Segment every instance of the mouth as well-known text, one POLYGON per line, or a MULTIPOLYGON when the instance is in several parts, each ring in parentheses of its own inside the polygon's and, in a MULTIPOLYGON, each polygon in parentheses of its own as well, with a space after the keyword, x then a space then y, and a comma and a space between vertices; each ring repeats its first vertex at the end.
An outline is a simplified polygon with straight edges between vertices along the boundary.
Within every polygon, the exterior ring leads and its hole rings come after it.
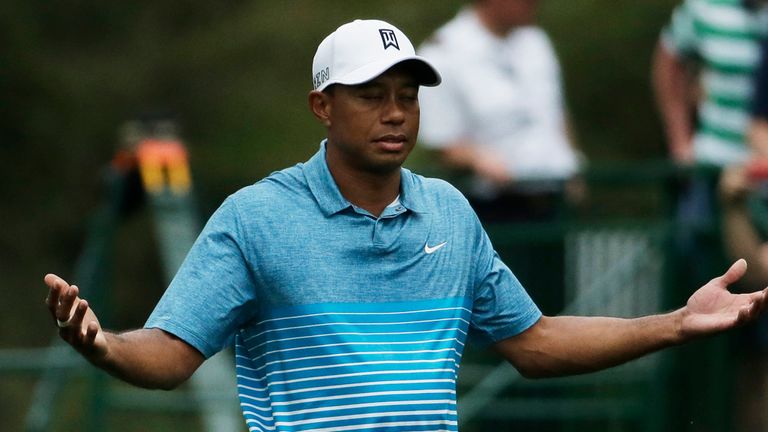
POLYGON ((375 143, 381 146, 384 150, 389 151, 400 151, 404 148, 408 141, 407 137, 403 134, 388 134, 378 138, 374 140, 375 143))

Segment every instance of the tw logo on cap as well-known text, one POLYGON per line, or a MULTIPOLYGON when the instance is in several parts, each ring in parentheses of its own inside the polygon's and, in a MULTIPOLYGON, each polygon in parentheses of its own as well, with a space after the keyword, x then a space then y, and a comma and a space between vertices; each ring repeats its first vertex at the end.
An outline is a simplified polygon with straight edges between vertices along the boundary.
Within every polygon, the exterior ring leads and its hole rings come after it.
POLYGON ((390 29, 378 29, 382 40, 384 50, 390 47, 394 47, 395 49, 400 50, 398 42, 394 31, 390 29))

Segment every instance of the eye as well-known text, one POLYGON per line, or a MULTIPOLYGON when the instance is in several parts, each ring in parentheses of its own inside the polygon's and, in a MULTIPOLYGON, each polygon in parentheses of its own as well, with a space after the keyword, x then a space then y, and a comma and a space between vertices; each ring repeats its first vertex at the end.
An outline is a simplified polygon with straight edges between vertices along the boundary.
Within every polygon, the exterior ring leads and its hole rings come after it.
POLYGON ((399 97, 401 100, 410 102, 414 102, 418 100, 418 92, 416 91, 409 91, 407 92, 403 92, 399 97))
POLYGON ((381 95, 373 94, 364 94, 360 96, 362 99, 367 100, 374 101, 383 99, 381 95))

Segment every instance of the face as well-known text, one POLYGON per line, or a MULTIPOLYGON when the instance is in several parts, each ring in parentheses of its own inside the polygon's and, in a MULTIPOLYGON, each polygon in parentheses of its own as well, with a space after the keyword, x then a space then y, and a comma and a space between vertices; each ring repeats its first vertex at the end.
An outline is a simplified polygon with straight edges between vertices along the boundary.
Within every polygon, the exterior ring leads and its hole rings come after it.
POLYGON ((497 24, 501 28, 509 29, 523 25, 529 25, 535 22, 540 0, 484 0, 485 4, 490 16, 497 24))
POLYGON ((396 65, 373 80, 360 85, 334 85, 332 89, 323 93, 314 91, 310 95, 310 104, 314 113, 328 128, 327 160, 332 170, 335 168, 367 173, 391 173, 400 168, 413 148, 417 139, 419 124, 418 82, 405 65, 396 65))

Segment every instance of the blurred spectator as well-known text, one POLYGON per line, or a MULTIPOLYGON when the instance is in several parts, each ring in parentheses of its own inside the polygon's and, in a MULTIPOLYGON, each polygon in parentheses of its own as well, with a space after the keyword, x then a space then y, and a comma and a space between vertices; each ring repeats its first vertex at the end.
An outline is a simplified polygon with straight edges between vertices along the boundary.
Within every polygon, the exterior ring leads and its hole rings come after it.
POLYGON ((715 208, 718 170, 731 165, 744 163, 751 155, 745 137, 749 126, 753 92, 753 76, 759 61, 759 37, 768 30, 768 10, 764 1, 716 0, 684 0, 674 11, 670 22, 663 30, 654 56, 653 69, 655 93, 664 125, 671 158, 682 167, 694 165, 715 170, 702 170, 681 188, 678 200, 678 244, 683 258, 689 267, 683 274, 692 274, 692 286, 706 278, 705 272, 722 257, 707 251, 717 250, 719 240, 715 234, 715 208))
POLYGON ((656 95, 664 124, 671 157, 678 163, 687 164, 695 162, 723 166, 743 162, 748 159, 749 150, 745 143, 753 92, 753 75, 759 60, 758 38, 768 30, 768 9, 763 1, 686 0, 674 10, 669 26, 663 30, 655 55, 653 69, 656 95), (700 80, 701 90, 697 109, 699 124, 695 127, 691 116, 690 91, 696 79, 700 80), (690 74, 687 65, 696 61, 700 67, 700 74, 690 74))
POLYGON ((768 158, 768 39, 763 41, 761 51, 761 63, 755 78, 755 95, 753 107, 753 118, 750 130, 749 141, 752 149, 756 156, 763 158, 768 158))
MULTIPOLYGON (((423 89, 420 95, 422 118, 421 139, 426 147, 437 150, 447 168, 471 174, 470 183, 464 191, 481 219, 485 221, 535 221, 557 217, 567 181, 578 171, 578 157, 573 145, 564 105, 559 64, 551 43, 545 32, 535 24, 539 0, 476 0, 464 8, 450 21, 437 30, 421 47, 421 54, 433 61, 440 69, 444 79, 440 88, 423 89)), ((575 197, 579 188, 573 188, 575 197)))
MULTIPOLYGON (((733 166, 724 170, 719 185, 720 198, 723 211, 723 242, 729 257, 745 258, 749 263, 749 268, 739 285, 744 292, 758 290, 768 285, 768 186, 768 163, 765 159, 753 161, 745 165, 733 166)), ((734 430, 741 432, 764 430, 768 427, 768 413, 765 409, 765 398, 768 392, 768 319, 761 317, 756 326, 745 329, 742 335, 744 343, 736 344, 740 367, 736 374, 736 410, 734 430)))
MULTIPOLYGON (((740 285, 743 290, 750 291, 761 289, 768 284, 768 38, 761 45, 760 65, 754 78, 754 97, 751 126, 749 130, 748 141, 754 157, 746 164, 727 168, 722 174, 719 185, 723 223, 723 243, 729 257, 744 257, 751 265, 740 285)), ((746 343, 740 344, 741 364, 740 372, 737 376, 737 431, 765 430, 768 425, 768 415, 764 405, 768 388, 768 320, 762 317, 756 326, 745 331, 746 343)))

